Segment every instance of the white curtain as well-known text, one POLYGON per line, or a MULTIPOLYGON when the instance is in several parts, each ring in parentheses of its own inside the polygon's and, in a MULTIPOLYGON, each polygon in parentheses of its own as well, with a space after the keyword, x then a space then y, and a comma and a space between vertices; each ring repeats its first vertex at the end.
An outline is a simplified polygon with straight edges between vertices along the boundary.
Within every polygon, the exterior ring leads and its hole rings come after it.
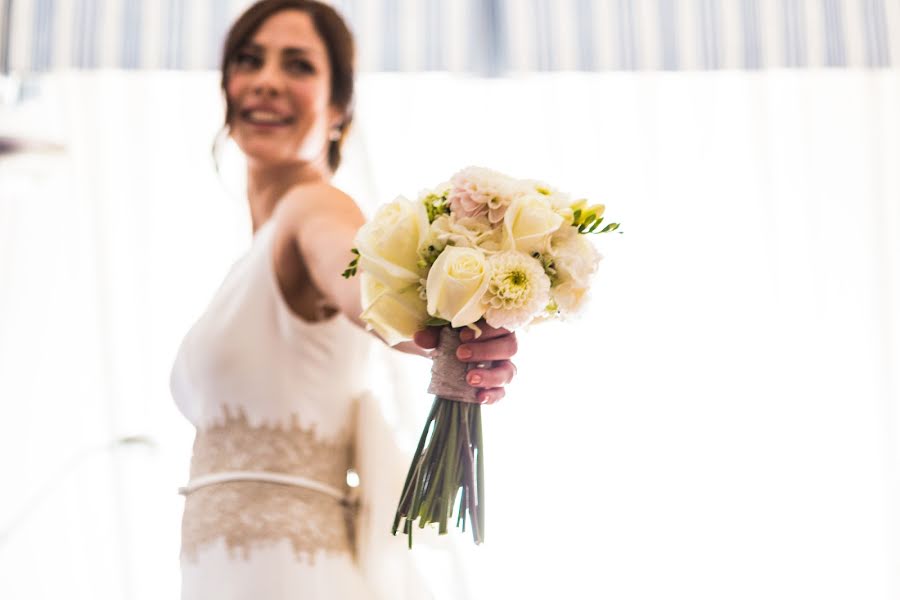
MULTIPOLYGON (((520 334, 519 374, 502 403, 486 409, 488 543, 474 551, 473 587, 485 597, 672 598, 893 598, 900 594, 900 309, 900 71, 807 71, 568 74, 489 80, 432 75, 367 75, 360 80, 358 124, 341 181, 369 210, 376 204, 438 183, 468 163, 489 166, 516 176, 538 178, 607 206, 624 233, 596 238, 605 257, 588 312, 577 322, 541 326, 520 334)), ((217 178, 208 149, 222 117, 214 73, 102 72, 52 74, 39 81, 39 95, 0 115, 3 130, 61 142, 64 153, 0 159, 0 399, 0 466, 6 480, 0 498, 0 598, 176 598, 180 499, 173 490, 186 478, 192 433, 168 395, 168 369, 178 342, 250 235, 237 158, 227 151, 217 178), (154 444, 122 441, 136 434, 154 444)))

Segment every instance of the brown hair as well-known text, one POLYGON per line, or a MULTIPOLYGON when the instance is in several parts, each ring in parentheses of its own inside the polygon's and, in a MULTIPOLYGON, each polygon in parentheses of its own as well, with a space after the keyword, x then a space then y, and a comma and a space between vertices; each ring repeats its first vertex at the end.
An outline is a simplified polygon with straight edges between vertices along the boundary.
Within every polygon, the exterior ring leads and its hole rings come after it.
POLYGON ((345 22, 333 8, 315 0, 260 0, 245 11, 232 26, 227 35, 223 50, 221 68, 221 88, 226 99, 225 128, 230 124, 233 114, 233 108, 227 96, 227 87, 229 79, 229 67, 242 47, 247 43, 267 18, 276 13, 286 10, 299 10, 309 15, 326 48, 331 70, 331 85, 330 104, 341 112, 342 118, 338 126, 341 134, 339 140, 329 142, 328 155, 328 164, 333 173, 341 162, 341 148, 352 120, 352 106, 354 86, 354 40, 345 22))

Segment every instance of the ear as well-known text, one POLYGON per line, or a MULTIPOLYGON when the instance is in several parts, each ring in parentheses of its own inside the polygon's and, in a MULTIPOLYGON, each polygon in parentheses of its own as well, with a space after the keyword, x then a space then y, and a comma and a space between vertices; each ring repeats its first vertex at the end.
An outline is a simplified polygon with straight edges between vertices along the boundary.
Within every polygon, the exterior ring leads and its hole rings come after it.
POLYGON ((329 131, 332 131, 336 129, 342 129, 345 121, 344 113, 332 105, 329 105, 328 111, 329 131))

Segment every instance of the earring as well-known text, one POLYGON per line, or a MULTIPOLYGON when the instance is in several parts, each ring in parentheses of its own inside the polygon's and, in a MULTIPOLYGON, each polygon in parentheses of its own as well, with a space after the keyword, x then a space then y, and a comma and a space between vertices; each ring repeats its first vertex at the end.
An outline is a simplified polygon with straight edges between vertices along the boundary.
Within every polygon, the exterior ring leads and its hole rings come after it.
POLYGON ((342 133, 340 126, 331 129, 328 136, 330 141, 335 142, 340 141, 342 133))

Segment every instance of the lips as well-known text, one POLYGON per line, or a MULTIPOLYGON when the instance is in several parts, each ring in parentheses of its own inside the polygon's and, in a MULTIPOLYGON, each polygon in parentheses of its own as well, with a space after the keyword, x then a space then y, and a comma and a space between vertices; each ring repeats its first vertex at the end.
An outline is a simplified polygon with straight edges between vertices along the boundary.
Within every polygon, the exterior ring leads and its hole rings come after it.
POLYGON ((250 108, 240 111, 241 119, 251 124, 261 126, 281 126, 290 124, 295 120, 292 116, 278 111, 264 108, 250 108))

